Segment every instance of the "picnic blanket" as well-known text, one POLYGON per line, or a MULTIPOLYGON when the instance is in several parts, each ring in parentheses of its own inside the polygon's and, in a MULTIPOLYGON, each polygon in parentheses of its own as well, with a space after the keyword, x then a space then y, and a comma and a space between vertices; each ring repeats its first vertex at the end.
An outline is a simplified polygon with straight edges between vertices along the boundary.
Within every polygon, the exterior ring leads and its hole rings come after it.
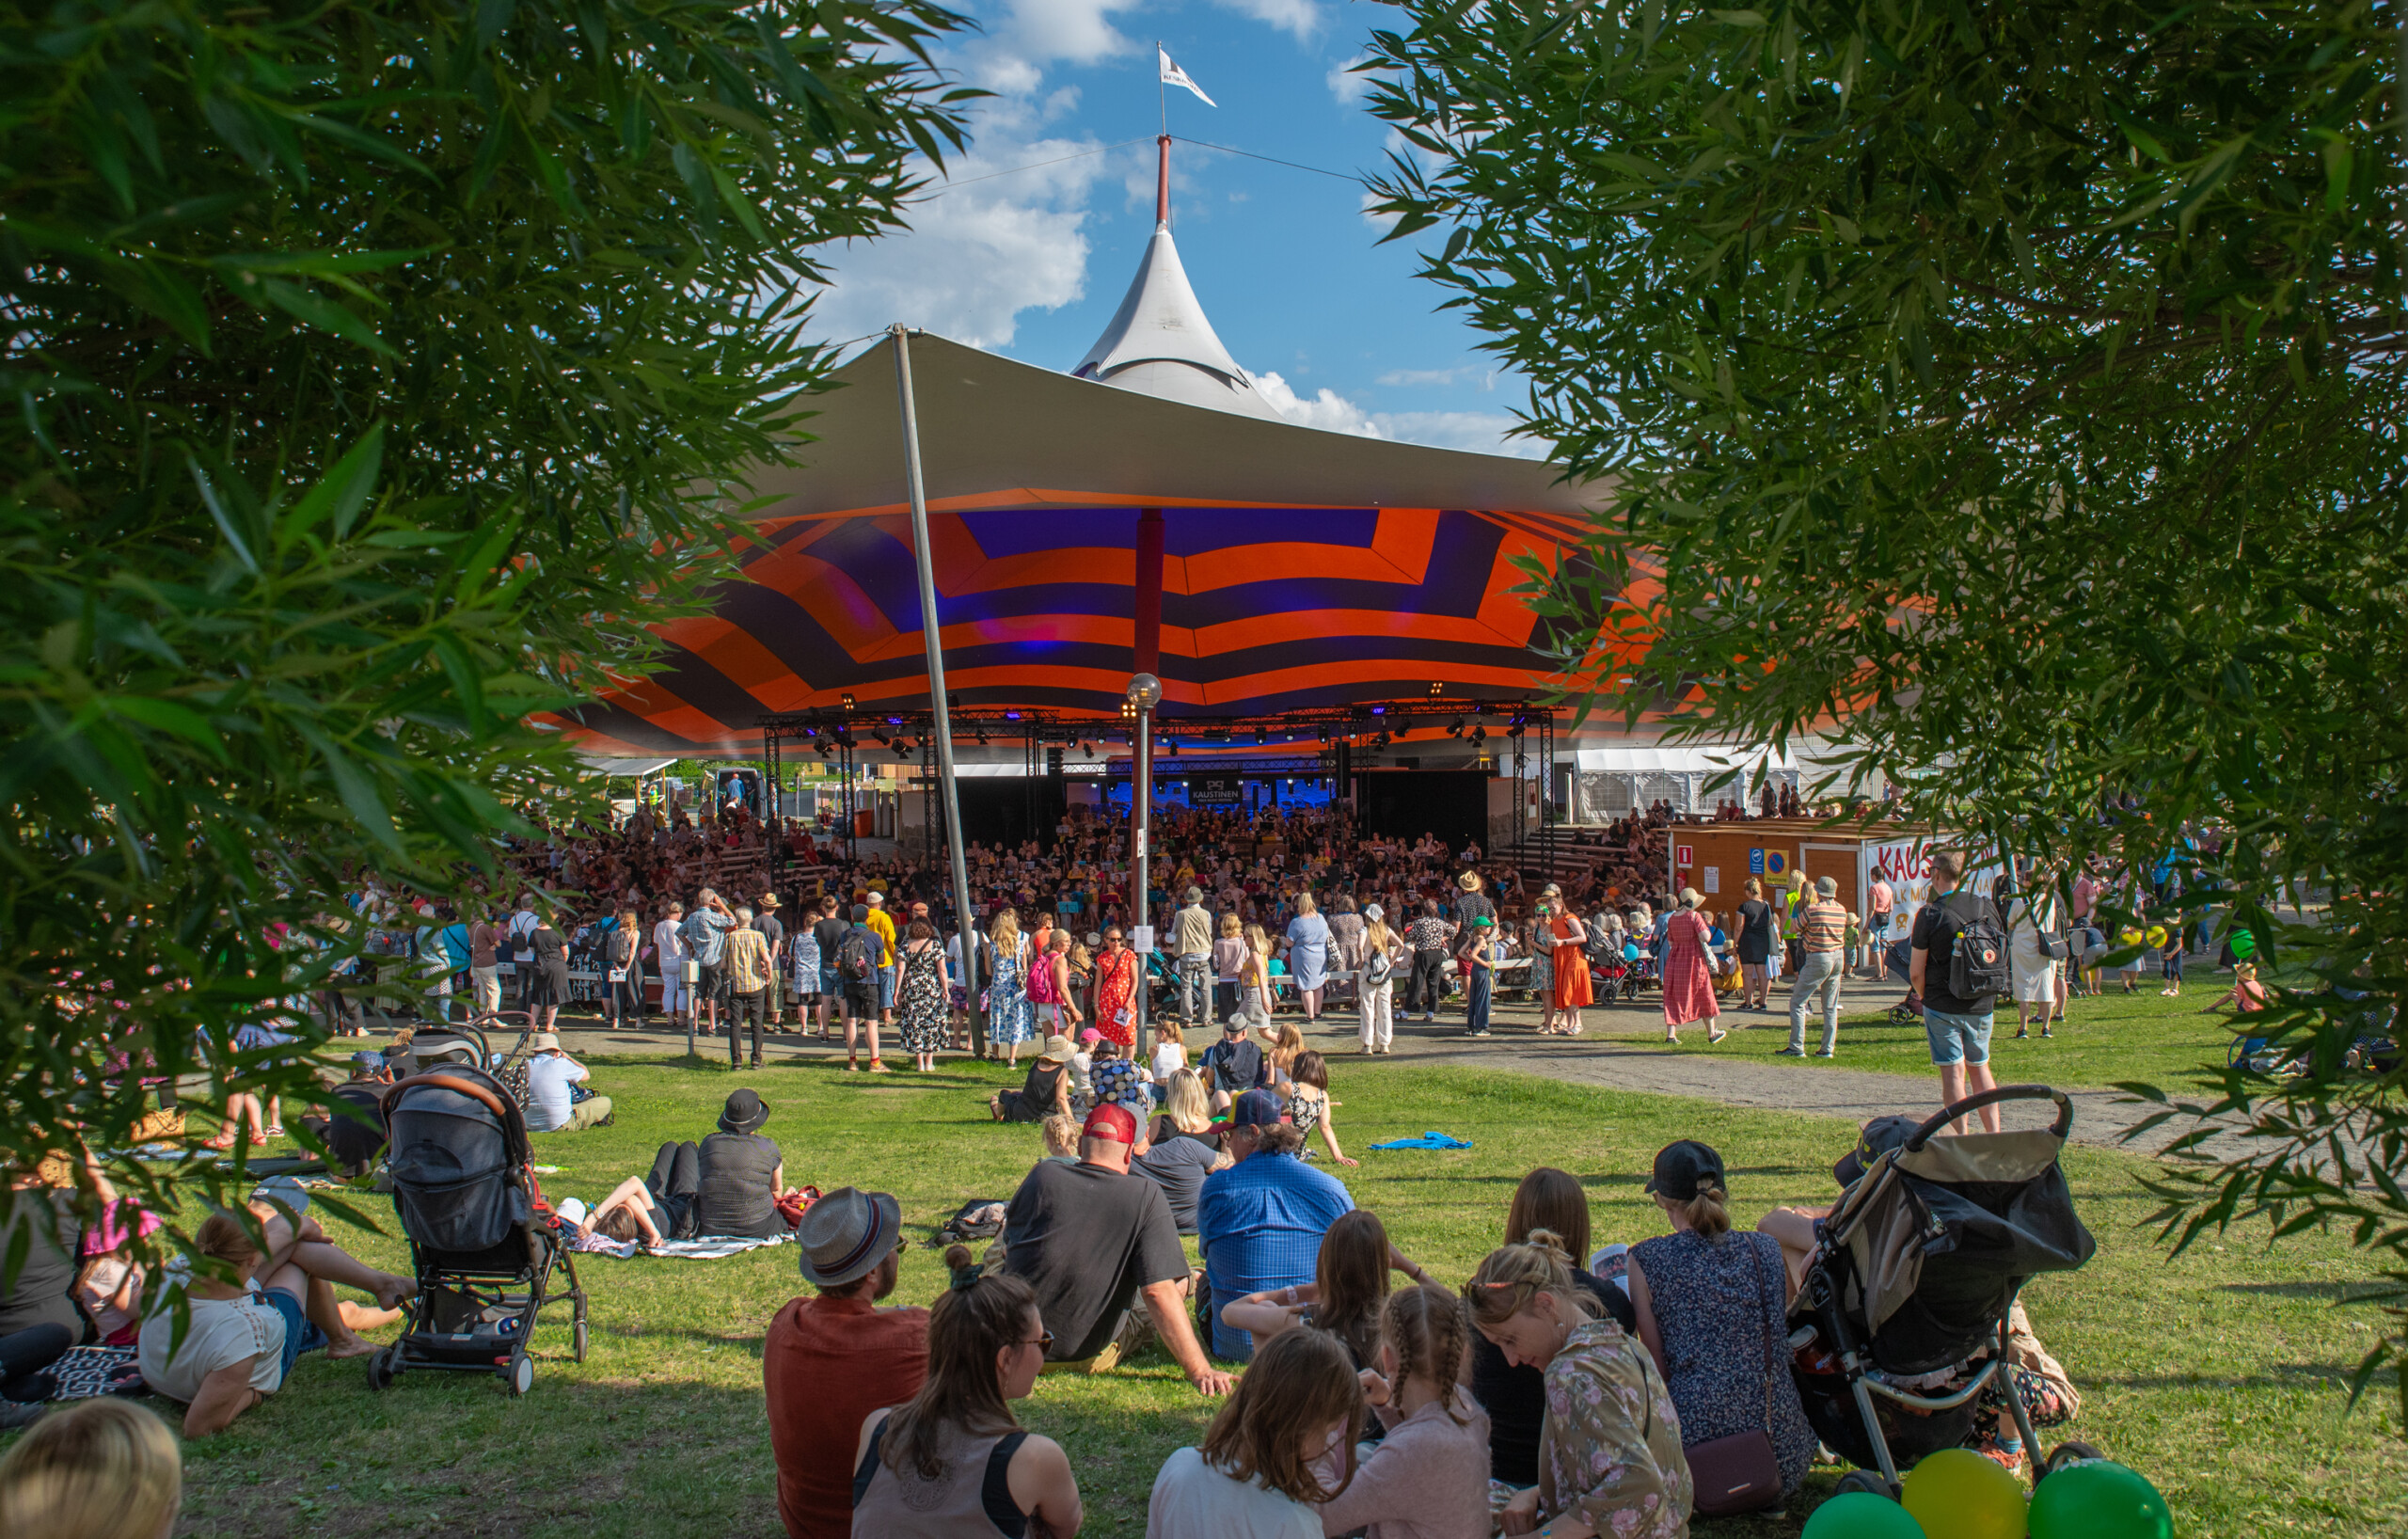
POLYGON ((792 1244, 796 1236, 791 1232, 773 1238, 748 1237, 705 1237, 688 1240, 669 1240, 649 1250, 639 1241, 610 1242, 597 1233, 587 1238, 578 1247, 583 1252, 626 1260, 641 1255, 704 1261, 721 1259, 758 1248, 792 1244))
POLYGON ((1434 1130, 1416 1137, 1402 1138, 1370 1145, 1370 1149, 1382 1150, 1465 1150, 1472 1147, 1471 1143, 1434 1130))

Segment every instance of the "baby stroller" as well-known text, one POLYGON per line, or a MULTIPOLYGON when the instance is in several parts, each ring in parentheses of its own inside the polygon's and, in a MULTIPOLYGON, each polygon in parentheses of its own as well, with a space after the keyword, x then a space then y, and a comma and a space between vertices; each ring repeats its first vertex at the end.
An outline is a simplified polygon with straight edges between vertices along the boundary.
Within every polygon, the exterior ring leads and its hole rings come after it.
POLYGON ((1791 1308, 1793 1371, 1807 1418, 1827 1447, 1860 1466, 1840 1486, 1899 1497, 1899 1467, 1964 1441, 1977 1412, 1976 1401, 1996 1380, 2030 1456, 2035 1484, 2069 1453, 2097 1457, 2084 1444, 2066 1444, 2043 1462, 2029 1413, 2012 1386, 2009 1319, 2020 1287, 2036 1273, 2079 1269, 2093 1254, 2094 1241, 2076 1214, 2058 1160, 2073 1118, 2069 1098, 2043 1085, 2000 1087, 1955 1103, 1920 1125, 1900 1146, 1877 1155, 1816 1230, 1818 1247, 1791 1308), (2058 1115, 2046 1130, 1936 1137, 1942 1127, 1987 1105, 2027 1100, 2053 1101, 2058 1115), (1894 1381, 1947 1375, 1930 1393, 1911 1392, 1894 1381), (1977 1368, 1959 1370, 1986 1353, 1977 1368))
POLYGON ((392 1086, 383 1102, 390 1134, 387 1166, 397 1215, 410 1246, 418 1294, 407 1302, 399 1341, 366 1359, 370 1386, 381 1390, 407 1368, 494 1372, 512 1395, 525 1395, 533 1378, 529 1341, 540 1309, 565 1297, 572 1306, 575 1357, 582 1362, 588 1341, 587 1301, 565 1241, 555 1228, 530 1169, 531 1151, 520 1109, 501 1083, 483 1068, 448 1060, 392 1086), (565 1293, 551 1286, 556 1263, 567 1277, 565 1293))

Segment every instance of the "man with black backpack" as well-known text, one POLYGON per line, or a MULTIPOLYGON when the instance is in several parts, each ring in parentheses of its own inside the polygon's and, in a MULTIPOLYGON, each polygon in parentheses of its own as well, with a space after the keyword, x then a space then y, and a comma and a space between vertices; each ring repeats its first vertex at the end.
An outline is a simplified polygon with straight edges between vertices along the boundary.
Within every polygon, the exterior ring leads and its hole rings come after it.
MULTIPOLYGON (((1909 983, 1922 1003, 1932 1060, 1940 1072, 1943 1105, 1996 1087, 1988 1065, 1993 1000, 2008 987, 2010 964, 2006 934, 1994 904, 1976 892, 1958 890, 1965 860, 1957 850, 1941 850, 1932 857, 1929 900, 1917 912, 1911 937, 1909 983)), ((2002 1129, 1998 1106, 1990 1105, 1976 1114, 1988 1132, 2002 1129)))
POLYGON ((839 985, 848 1055, 847 1072, 858 1071, 857 1043, 859 1028, 866 1027, 870 1072, 888 1073, 879 1054, 880 970, 881 938, 868 924, 870 911, 864 903, 851 907, 851 922, 838 941, 832 956, 839 985))

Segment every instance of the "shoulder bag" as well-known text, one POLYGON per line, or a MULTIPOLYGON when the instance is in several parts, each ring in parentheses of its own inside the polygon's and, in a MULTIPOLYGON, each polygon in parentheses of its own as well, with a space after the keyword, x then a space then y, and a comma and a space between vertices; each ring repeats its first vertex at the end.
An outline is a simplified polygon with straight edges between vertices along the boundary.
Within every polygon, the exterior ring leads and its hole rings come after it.
MULTIPOLYGON (((1685 1451, 1694 1483, 1694 1511, 1701 1515, 1720 1517, 1766 1510, 1780 1504, 1783 1495, 1781 1470, 1769 1432, 1774 1411, 1774 1374, 1787 1371, 1774 1348, 1769 1325, 1764 1328, 1765 1426, 1691 1446, 1685 1451)), ((1757 1285, 1758 1320, 1762 1325, 1769 1301, 1764 1290, 1762 1259, 1755 1254, 1750 1239, 1750 1264, 1757 1285)))

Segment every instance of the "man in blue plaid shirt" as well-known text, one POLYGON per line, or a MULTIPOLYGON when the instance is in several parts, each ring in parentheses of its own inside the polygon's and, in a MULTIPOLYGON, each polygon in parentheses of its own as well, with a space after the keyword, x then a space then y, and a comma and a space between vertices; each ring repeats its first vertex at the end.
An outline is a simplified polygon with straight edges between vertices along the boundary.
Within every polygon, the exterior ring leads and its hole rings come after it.
POLYGON ((1333 1223, 1354 1206, 1345 1187, 1336 1179, 1302 1161, 1303 1134, 1284 1121, 1276 1096, 1257 1088, 1235 1098, 1225 1145, 1237 1163, 1206 1177, 1198 1198, 1196 1234, 1205 1265, 1212 1352, 1225 1359, 1249 1360, 1253 1347, 1251 1335, 1223 1325, 1218 1305, 1252 1293, 1314 1281, 1321 1241, 1333 1223))

